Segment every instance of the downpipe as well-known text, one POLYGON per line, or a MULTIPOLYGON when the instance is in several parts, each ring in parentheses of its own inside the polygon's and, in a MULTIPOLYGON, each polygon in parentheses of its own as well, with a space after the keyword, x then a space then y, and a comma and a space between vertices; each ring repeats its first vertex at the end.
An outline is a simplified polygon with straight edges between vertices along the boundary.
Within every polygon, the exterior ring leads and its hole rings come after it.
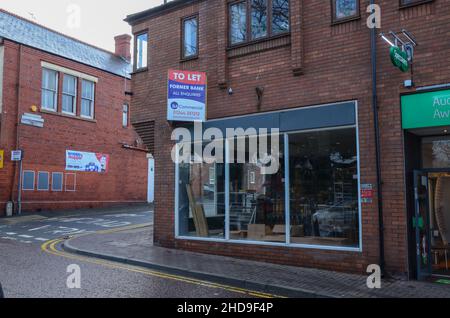
MULTIPOLYGON (((382 180, 381 159, 380 128, 379 127, 378 101, 377 82, 377 30, 374 26, 371 30, 371 54, 372 76, 372 108, 374 120, 375 146, 377 179, 377 195, 379 226, 379 264, 381 271, 383 277, 386 274, 385 269, 384 223, 383 198, 383 193, 382 188, 383 184, 382 180)), ((375 4, 375 0, 371 0, 369 4, 373 5, 375 4)))

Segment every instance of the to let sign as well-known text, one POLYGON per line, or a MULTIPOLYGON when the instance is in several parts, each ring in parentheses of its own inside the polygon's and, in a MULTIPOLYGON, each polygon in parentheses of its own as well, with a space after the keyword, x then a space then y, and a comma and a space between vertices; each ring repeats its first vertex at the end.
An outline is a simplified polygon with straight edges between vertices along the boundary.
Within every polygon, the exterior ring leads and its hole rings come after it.
POLYGON ((22 151, 20 150, 13 150, 11 153, 11 161, 21 161, 22 159, 22 151))
POLYGON ((207 75, 203 72, 169 70, 168 75, 167 119, 170 121, 195 122, 202 122, 206 121, 207 107, 207 75))

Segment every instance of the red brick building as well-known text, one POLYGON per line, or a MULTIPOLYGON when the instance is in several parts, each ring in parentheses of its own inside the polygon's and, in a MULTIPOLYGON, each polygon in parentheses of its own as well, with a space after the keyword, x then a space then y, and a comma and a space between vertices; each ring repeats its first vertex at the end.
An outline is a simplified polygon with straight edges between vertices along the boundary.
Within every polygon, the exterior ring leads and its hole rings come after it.
POLYGON ((0 149, 4 152, 3 166, 0 170, 0 215, 4 215, 7 202, 13 201, 17 211, 19 172, 19 164, 11 161, 11 150, 23 150, 23 171, 21 181, 22 211, 83 208, 147 202, 147 172, 148 162, 146 150, 129 122, 130 84, 129 71, 130 65, 130 35, 116 37, 116 54, 89 45, 2 10, 0 10, 0 149), (82 165, 76 166, 65 158, 88 160, 82 165))
MULTIPOLYGON (((291 265, 364 273, 369 264, 381 264, 388 274, 416 278, 448 274, 448 232, 450 216, 448 176, 450 168, 448 90, 450 79, 450 48, 448 39, 450 2, 445 0, 424 1, 314 0, 293 1, 263 0, 226 1, 222 0, 178 0, 129 16, 125 19, 132 25, 137 49, 137 66, 132 77, 132 120, 136 125, 154 127, 156 164, 162 173, 156 175, 155 218, 154 243, 162 246, 291 265), (253 166, 231 163, 190 163, 174 164, 171 158, 172 132, 180 125, 190 128, 190 124, 167 121, 167 73, 170 69, 206 72, 208 79, 206 128, 278 128, 281 133, 280 143, 282 168, 276 175, 261 177, 253 166), (414 51, 413 69, 403 72, 393 66, 389 54, 390 45, 377 35, 382 32, 396 31, 405 42, 413 43, 400 32, 404 28, 420 42, 414 51), (377 4, 381 10, 381 29, 372 29, 367 26, 369 4, 377 4)), ((227 146, 236 141, 227 139, 227 146)))

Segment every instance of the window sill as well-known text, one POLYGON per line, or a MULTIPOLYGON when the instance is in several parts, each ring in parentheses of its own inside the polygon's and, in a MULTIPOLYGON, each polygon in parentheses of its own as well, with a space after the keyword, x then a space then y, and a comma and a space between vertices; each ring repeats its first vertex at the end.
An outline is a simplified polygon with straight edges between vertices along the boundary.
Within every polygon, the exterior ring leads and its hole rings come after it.
POLYGON ((183 58, 180 59, 180 63, 188 62, 191 61, 199 59, 199 56, 197 55, 195 56, 183 58))
POLYGON ((62 117, 67 118, 84 121, 93 123, 97 123, 97 120, 93 119, 83 118, 85 117, 80 117, 73 115, 63 113, 59 113, 54 111, 44 110, 46 109, 41 109, 40 112, 44 114, 52 115, 62 117))
POLYGON ((246 55, 260 52, 273 49, 279 48, 285 46, 291 45, 291 33, 285 33, 283 34, 272 37, 246 43, 234 46, 228 47, 227 52, 228 58, 238 57, 246 55))
POLYGON ((227 48, 228 51, 241 48, 244 47, 251 46, 256 44, 265 42, 269 42, 276 39, 290 36, 291 33, 289 32, 285 32, 274 36, 260 38, 260 39, 250 41, 232 45, 229 45, 227 48))
POLYGON ((433 2, 435 0, 423 0, 425 1, 421 1, 416 3, 404 4, 400 4, 399 8, 400 10, 405 9, 406 9, 417 6, 433 2))
POLYGON ((133 71, 130 75, 133 75, 146 72, 148 71, 148 67, 144 67, 146 68, 137 69, 133 71))
POLYGON ((356 21, 361 19, 361 16, 359 15, 357 16, 355 16, 343 19, 337 20, 332 21, 331 26, 339 25, 342 24, 347 23, 352 21, 356 21))

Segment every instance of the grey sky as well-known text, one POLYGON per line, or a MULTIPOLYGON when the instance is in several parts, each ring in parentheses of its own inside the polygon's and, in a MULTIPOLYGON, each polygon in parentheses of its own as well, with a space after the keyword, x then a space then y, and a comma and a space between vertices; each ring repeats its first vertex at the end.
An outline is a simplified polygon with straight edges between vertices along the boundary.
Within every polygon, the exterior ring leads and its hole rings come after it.
POLYGON ((86 42, 114 52, 114 36, 125 33, 131 33, 131 28, 123 20, 126 15, 137 12, 142 11, 161 4, 164 0, 130 0, 126 1, 120 0, 1 0, 0 6, 1 8, 37 22, 48 27, 86 42), (76 5, 80 10, 80 23, 78 27, 76 24, 77 19, 74 15, 76 8, 78 8, 71 5, 76 5))

